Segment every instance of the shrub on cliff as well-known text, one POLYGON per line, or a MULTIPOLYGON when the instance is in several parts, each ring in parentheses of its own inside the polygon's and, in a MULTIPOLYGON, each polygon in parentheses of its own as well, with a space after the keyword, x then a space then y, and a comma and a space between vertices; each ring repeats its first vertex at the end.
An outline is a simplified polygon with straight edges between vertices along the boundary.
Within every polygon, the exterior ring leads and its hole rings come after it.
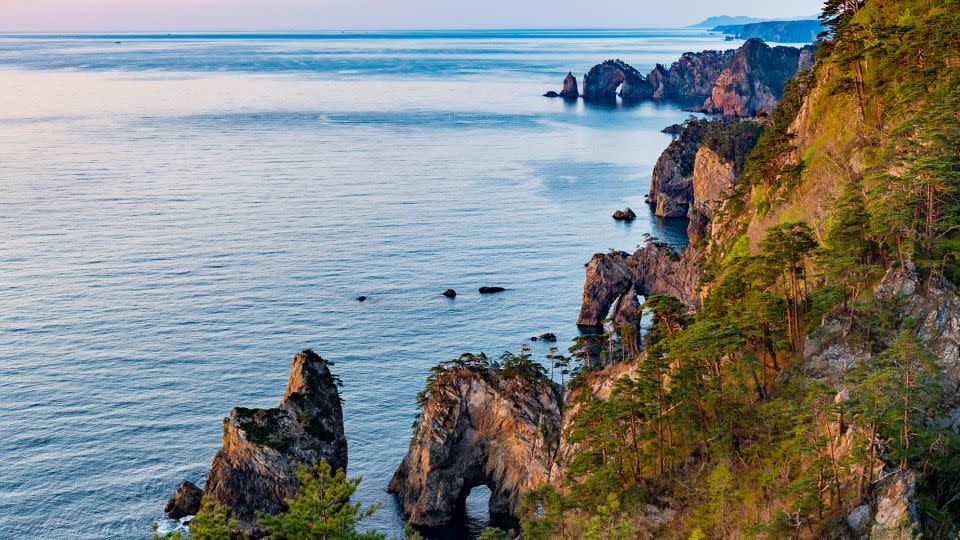
POLYGON ((295 475, 301 486, 299 494, 293 499, 288 501, 289 508, 286 512, 276 515, 260 514, 259 522, 274 540, 377 540, 386 539, 386 535, 378 532, 361 532, 357 530, 358 524, 377 510, 376 505, 363 509, 361 503, 351 503, 350 499, 360 482, 360 477, 348 479, 342 469, 334 471, 326 461, 313 462, 311 467, 301 466, 295 475))

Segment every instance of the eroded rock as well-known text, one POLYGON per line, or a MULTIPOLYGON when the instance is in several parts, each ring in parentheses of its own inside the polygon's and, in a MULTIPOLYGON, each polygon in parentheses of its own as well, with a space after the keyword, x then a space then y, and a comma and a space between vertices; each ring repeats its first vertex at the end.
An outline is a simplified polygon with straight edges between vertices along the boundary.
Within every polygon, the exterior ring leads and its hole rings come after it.
POLYGON ((438 374, 433 381, 421 416, 415 425, 413 438, 408 452, 389 484, 389 490, 396 495, 411 524, 433 526, 447 524, 462 507, 472 488, 487 485, 491 492, 489 507, 493 514, 514 514, 522 492, 546 482, 550 477, 560 433, 562 398, 560 386, 542 377, 531 380, 518 377, 502 377, 490 369, 457 368, 438 374))
POLYGON ((916 502, 914 498, 916 479, 915 472, 907 471, 902 473, 898 473, 889 479, 877 498, 877 507, 869 537, 873 540, 912 540, 914 536, 913 525, 916 521, 916 502))
POLYGON ((692 240, 705 238, 708 226, 722 203, 728 196, 736 181, 737 176, 734 165, 719 155, 709 147, 701 144, 696 155, 692 179, 692 188, 693 194, 692 201, 689 207, 688 217, 691 221, 688 227, 688 237, 692 240))
POLYGON ((603 102, 613 102, 619 94, 625 100, 638 100, 652 97, 654 90, 639 71, 620 60, 608 60, 593 67, 588 73, 584 75, 582 96, 586 101, 603 102))
POLYGON ((628 255, 624 252, 610 252, 612 253, 594 255, 587 267, 581 310, 577 322, 581 326, 594 327, 599 326, 606 317, 615 301, 630 291, 635 281, 634 271, 628 266, 626 261, 628 255))

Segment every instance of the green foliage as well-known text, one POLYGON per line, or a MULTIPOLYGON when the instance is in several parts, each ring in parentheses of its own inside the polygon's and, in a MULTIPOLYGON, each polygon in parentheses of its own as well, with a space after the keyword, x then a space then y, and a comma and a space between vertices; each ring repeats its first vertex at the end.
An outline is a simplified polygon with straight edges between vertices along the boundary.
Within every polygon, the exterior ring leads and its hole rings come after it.
POLYGON ((518 512, 524 537, 530 540, 549 540, 553 538, 564 538, 568 537, 563 515, 571 506, 552 484, 546 484, 540 487, 525 492, 522 496, 518 512))
POLYGON ((362 508, 360 503, 351 503, 350 499, 360 482, 360 478, 348 479, 343 470, 334 471, 325 460, 312 463, 311 467, 301 466, 295 475, 300 485, 300 491, 295 498, 287 501, 289 507, 286 512, 276 515, 260 514, 257 519, 273 540, 369 540, 386 539, 385 535, 375 532, 363 532, 356 530, 359 522, 373 514, 377 507, 362 508))
MULTIPOLYGON (((229 518, 230 508, 219 504, 213 496, 204 496, 201 501, 201 508, 189 523, 189 538, 200 540, 231 540, 233 533, 237 528, 237 521, 229 518)), ((177 531, 160 535, 156 532, 156 524, 154 524, 153 540, 181 540, 184 536, 177 531)))
POLYGON ((477 538, 477 540, 511 540, 511 537, 504 531, 498 528, 492 527, 487 527, 477 538))
POLYGON ((581 537, 585 540, 634 540, 640 536, 641 530, 637 525, 633 523, 628 514, 622 511, 621 504, 616 494, 609 492, 604 503, 597 506, 592 515, 581 524, 584 531, 581 537))

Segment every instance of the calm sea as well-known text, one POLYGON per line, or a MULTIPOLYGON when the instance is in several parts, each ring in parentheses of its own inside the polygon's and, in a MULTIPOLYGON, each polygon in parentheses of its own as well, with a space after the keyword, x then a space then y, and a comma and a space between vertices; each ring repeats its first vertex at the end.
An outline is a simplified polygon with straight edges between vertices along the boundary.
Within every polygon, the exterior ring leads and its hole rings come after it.
MULTIPOLYGON (((735 46, 697 31, 611 31, 409 32, 308 35, 74 36, 0 36, 0 538, 145 538, 171 492, 184 479, 202 482, 221 437, 222 419, 234 405, 274 407, 283 391, 292 355, 308 346, 334 362, 342 380, 351 475, 363 475, 359 499, 382 506, 366 525, 396 535, 403 529, 402 515, 385 487, 407 448, 418 393, 431 366, 465 351, 516 351, 532 335, 554 331, 565 344, 574 334, 585 264, 594 252, 637 247, 648 233, 682 243, 684 224, 657 224, 643 203, 653 163, 670 139, 659 130, 688 116, 676 106, 653 104, 600 108, 542 98, 571 68, 578 76, 598 61, 617 56, 643 70, 692 50, 735 46), (613 210, 630 205, 641 217, 630 226, 610 220, 613 210), (505 286, 507 293, 482 297, 475 292, 480 285, 505 286), (440 295, 448 287, 461 293, 454 301, 440 295)), ((463 537, 487 523, 484 493, 471 495, 468 520, 450 535, 463 537)), ((538 342, 532 350, 542 356, 548 346, 538 342)))

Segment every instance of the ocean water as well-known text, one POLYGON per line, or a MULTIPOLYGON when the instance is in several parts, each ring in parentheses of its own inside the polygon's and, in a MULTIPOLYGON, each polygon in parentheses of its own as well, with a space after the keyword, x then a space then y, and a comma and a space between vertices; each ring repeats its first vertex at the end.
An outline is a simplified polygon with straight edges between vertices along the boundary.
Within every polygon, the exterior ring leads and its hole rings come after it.
MULTIPOLYGON (((598 250, 635 248, 648 233, 681 244, 685 223, 657 223, 643 203, 653 163, 670 139, 659 130, 688 116, 676 105, 649 103, 632 106, 594 107, 541 98, 571 69, 579 76, 597 62, 617 56, 645 71, 686 51, 736 46, 695 31, 588 31, 413 32, 298 35, 90 36, 0 36, 0 538, 145 538, 171 492, 184 479, 202 482, 221 439, 222 419, 233 406, 274 406, 282 393, 293 354, 309 346, 334 363, 341 378, 351 475, 363 475, 358 499, 382 505, 365 526, 399 535, 404 517, 385 487, 408 446, 418 393, 431 366, 464 352, 517 350, 531 335, 554 331, 564 345, 574 337, 585 263, 598 250), (609 214, 629 205, 641 216, 632 224, 615 223, 609 214), (505 286, 507 293, 481 297, 475 290, 482 285, 505 286), (454 301, 440 295, 448 287, 461 293, 454 301)), ((488 519, 482 496, 471 496, 466 520, 444 535, 464 538, 484 526, 488 519)), ((534 342, 533 353, 542 356, 549 345, 534 342)))

